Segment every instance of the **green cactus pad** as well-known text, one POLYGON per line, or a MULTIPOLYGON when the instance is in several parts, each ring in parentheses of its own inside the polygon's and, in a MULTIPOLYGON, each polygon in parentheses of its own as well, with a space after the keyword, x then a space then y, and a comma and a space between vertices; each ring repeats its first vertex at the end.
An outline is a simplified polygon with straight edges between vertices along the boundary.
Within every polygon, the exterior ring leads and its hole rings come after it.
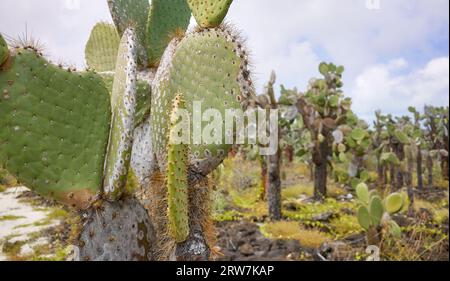
POLYGON ((208 28, 212 27, 216 27, 220 25, 228 12, 233 0, 187 0, 194 16, 198 24, 202 27, 208 28))
POLYGON ((356 193, 359 200, 365 204, 368 204, 370 199, 369 195, 369 191, 367 186, 365 183, 361 183, 356 186, 356 193))
POLYGON ((132 142, 134 125, 134 117, 136 105, 136 39, 133 29, 127 29, 124 34, 120 42, 114 81, 111 97, 112 119, 112 123, 108 151, 105 163, 105 171, 103 189, 104 193, 104 197, 110 200, 117 200, 123 193, 127 178, 128 169, 131 157, 132 142))
POLYGON ((102 178, 106 149, 109 135, 111 111, 109 94, 100 77, 90 72, 84 73, 75 73, 61 69, 52 65, 33 51, 18 49, 7 63, 0 67, 0 163, 22 183, 42 195, 54 198, 64 203, 85 209, 100 191, 102 184, 102 178))
POLYGON ((372 198, 370 202, 370 216, 372 221, 372 225, 376 226, 380 225, 382 218, 384 214, 384 207, 381 198, 377 196, 376 196, 372 198))
POLYGON ((404 203, 404 201, 402 195, 399 193, 392 193, 386 198, 385 203, 386 211, 391 214, 394 214, 402 210, 404 203))
MULTIPOLYGON (((151 98, 151 89, 149 83, 146 81, 138 78, 136 86, 136 104, 135 115, 134 119, 135 127, 139 126, 150 114, 151 98)), ((112 92, 114 76, 109 74, 103 74, 102 77, 106 87, 110 92, 112 92)))
MULTIPOLYGON (((220 139, 218 139, 219 144, 206 144, 199 142, 202 132, 208 132, 209 125, 215 123, 203 121, 201 131, 191 127, 194 114, 200 116, 208 109, 217 109, 224 119, 226 109, 246 109, 250 101, 254 96, 254 92, 247 67, 247 56, 238 37, 225 29, 212 29, 188 34, 181 41, 174 39, 167 49, 155 78, 155 82, 152 88, 152 141, 160 169, 165 171, 166 161, 166 150, 170 108, 174 97, 176 93, 182 93, 186 103, 186 108, 191 117, 190 127, 191 131, 190 160, 190 169, 202 175, 206 175, 220 164, 226 156, 231 146, 225 143, 225 137, 234 132, 226 132, 223 125, 220 139), (194 112, 194 102, 201 102, 201 110, 194 112)), ((214 126, 214 130, 221 130, 218 126, 214 126)), ((219 120, 219 126, 223 123, 219 120)))
POLYGON ((8 47, 4 39, 0 33, 0 65, 1 65, 6 61, 9 56, 9 52, 8 47))
POLYGON ((93 69, 100 72, 114 71, 117 58, 118 49, 120 40, 119 36, 114 26, 110 24, 106 23, 99 23, 95 25, 92 31, 89 39, 86 46, 85 51, 86 62, 89 68, 93 69))
POLYGON ((358 221, 362 228, 363 228, 366 230, 368 230, 372 224, 370 216, 370 214, 367 208, 363 206, 360 206, 357 213, 357 217, 358 221))
POLYGON ((389 220, 388 222, 389 232, 394 238, 400 238, 401 236, 401 229, 399 225, 394 221, 393 220, 389 220))
POLYGON ((176 144, 172 142, 176 137, 178 132, 174 129, 179 120, 179 116, 177 116, 177 111, 185 107, 181 95, 177 95, 174 100, 172 113, 171 116, 171 129, 169 135, 168 154, 167 177, 168 201, 168 208, 169 230, 175 241, 179 243, 185 241, 189 235, 188 186, 188 150, 189 148, 187 144, 176 144))
POLYGON ((147 26, 147 49, 150 65, 157 65, 167 46, 176 33, 185 32, 190 22, 191 12, 187 4, 186 0, 153 0, 151 6, 147 26))
POLYGON ((146 35, 146 27, 150 5, 148 0, 108 0, 108 3, 111 14, 120 36, 122 36, 125 31, 128 27, 134 27, 139 44, 138 45, 138 58, 140 63, 145 67, 148 63, 148 59, 146 47, 145 47, 147 42, 146 35))

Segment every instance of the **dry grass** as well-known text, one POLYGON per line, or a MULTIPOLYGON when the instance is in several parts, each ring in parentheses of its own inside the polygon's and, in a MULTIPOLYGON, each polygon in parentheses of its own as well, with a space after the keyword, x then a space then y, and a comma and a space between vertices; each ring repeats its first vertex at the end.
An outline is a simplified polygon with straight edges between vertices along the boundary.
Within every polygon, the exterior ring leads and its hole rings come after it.
POLYGON ((442 223, 445 219, 449 217, 449 212, 448 208, 445 208, 438 205, 422 199, 416 199, 414 203, 414 208, 417 212, 418 211, 423 208, 429 210, 433 215, 434 221, 438 223, 442 223))
POLYGON ((282 190, 282 198, 283 200, 292 199, 297 199, 301 197, 301 195, 305 195, 310 197, 313 196, 313 187, 312 183, 302 183, 300 184, 286 188, 282 190))
POLYGON ((316 248, 321 246, 325 242, 329 241, 329 237, 324 233, 320 231, 316 230, 308 230, 301 227, 298 222, 281 221, 279 222, 267 223, 261 226, 261 232, 266 236, 272 239, 291 239, 298 240, 303 247, 312 248, 316 248))

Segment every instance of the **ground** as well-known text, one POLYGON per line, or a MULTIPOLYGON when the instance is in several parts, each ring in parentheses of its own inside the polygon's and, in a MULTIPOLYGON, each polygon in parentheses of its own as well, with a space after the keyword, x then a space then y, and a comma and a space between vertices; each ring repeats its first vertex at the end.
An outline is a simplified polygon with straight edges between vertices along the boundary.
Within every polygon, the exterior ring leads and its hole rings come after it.
MULTIPOLYGON (((290 260, 313 261, 336 260, 366 260, 373 252, 366 252, 367 246, 363 229, 359 225, 355 215, 357 204, 352 189, 330 182, 328 186, 329 197, 322 202, 317 202, 312 199, 313 185, 309 178, 308 167, 300 163, 294 163, 283 166, 282 183, 283 221, 273 222, 268 219, 266 202, 260 199, 261 189, 259 163, 237 158, 227 159, 220 168, 213 173, 213 216, 217 232, 216 259, 229 261, 236 260, 246 261, 257 260, 290 260)), ((77 231, 71 227, 77 219, 74 213, 55 203, 41 198, 23 187, 7 188, 3 186, 0 190, 0 260, 64 260, 70 251, 71 234, 77 231)), ((402 239, 385 238, 380 253, 381 260, 448 260, 448 219, 449 215, 448 198, 448 181, 437 180, 436 185, 422 192, 416 191, 416 199, 413 216, 408 216, 406 211, 392 217, 402 228, 402 239)), ((378 189, 380 193, 387 192, 383 189, 378 189)))

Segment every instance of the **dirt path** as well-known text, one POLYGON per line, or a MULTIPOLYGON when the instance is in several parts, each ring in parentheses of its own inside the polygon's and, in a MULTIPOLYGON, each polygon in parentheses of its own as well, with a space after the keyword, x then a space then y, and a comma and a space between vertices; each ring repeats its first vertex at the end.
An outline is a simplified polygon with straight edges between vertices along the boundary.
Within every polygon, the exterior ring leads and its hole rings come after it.
POLYGON ((33 234, 39 233, 48 228, 53 227, 59 224, 59 220, 48 220, 49 211, 45 209, 39 209, 26 202, 19 200, 19 196, 28 190, 26 187, 14 187, 0 193, 0 260, 8 260, 7 255, 3 251, 3 247, 5 243, 13 244, 18 243, 22 243, 20 250, 20 254, 27 255, 33 255, 33 247, 44 244, 49 242, 44 238, 35 239, 32 243, 26 243, 32 239, 33 234))

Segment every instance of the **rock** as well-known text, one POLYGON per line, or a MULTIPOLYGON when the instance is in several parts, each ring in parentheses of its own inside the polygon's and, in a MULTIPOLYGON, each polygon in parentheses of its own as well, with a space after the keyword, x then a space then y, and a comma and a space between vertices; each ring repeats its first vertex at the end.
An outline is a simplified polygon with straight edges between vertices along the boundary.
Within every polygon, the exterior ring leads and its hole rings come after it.
POLYGON ((330 220, 336 216, 334 213, 330 212, 326 212, 318 215, 313 216, 312 219, 313 221, 324 222, 330 222, 330 220))
POLYGON ((292 253, 296 253, 301 251, 302 249, 300 244, 298 240, 290 240, 286 241, 286 248, 288 252, 292 253))
POLYGON ((346 243, 342 241, 335 241, 333 242, 327 242, 322 245, 318 250, 316 254, 319 259, 319 260, 323 260, 323 258, 324 258, 329 261, 347 261, 351 259, 352 255, 352 247, 346 243))
POLYGON ((254 251, 253 246, 249 245, 251 244, 246 243, 239 247, 239 251, 242 255, 246 256, 250 256, 254 254, 254 251))
POLYGON ((20 250, 20 256, 26 257, 31 256, 33 256, 35 253, 35 251, 33 250, 29 244, 26 244, 22 246, 20 250))

